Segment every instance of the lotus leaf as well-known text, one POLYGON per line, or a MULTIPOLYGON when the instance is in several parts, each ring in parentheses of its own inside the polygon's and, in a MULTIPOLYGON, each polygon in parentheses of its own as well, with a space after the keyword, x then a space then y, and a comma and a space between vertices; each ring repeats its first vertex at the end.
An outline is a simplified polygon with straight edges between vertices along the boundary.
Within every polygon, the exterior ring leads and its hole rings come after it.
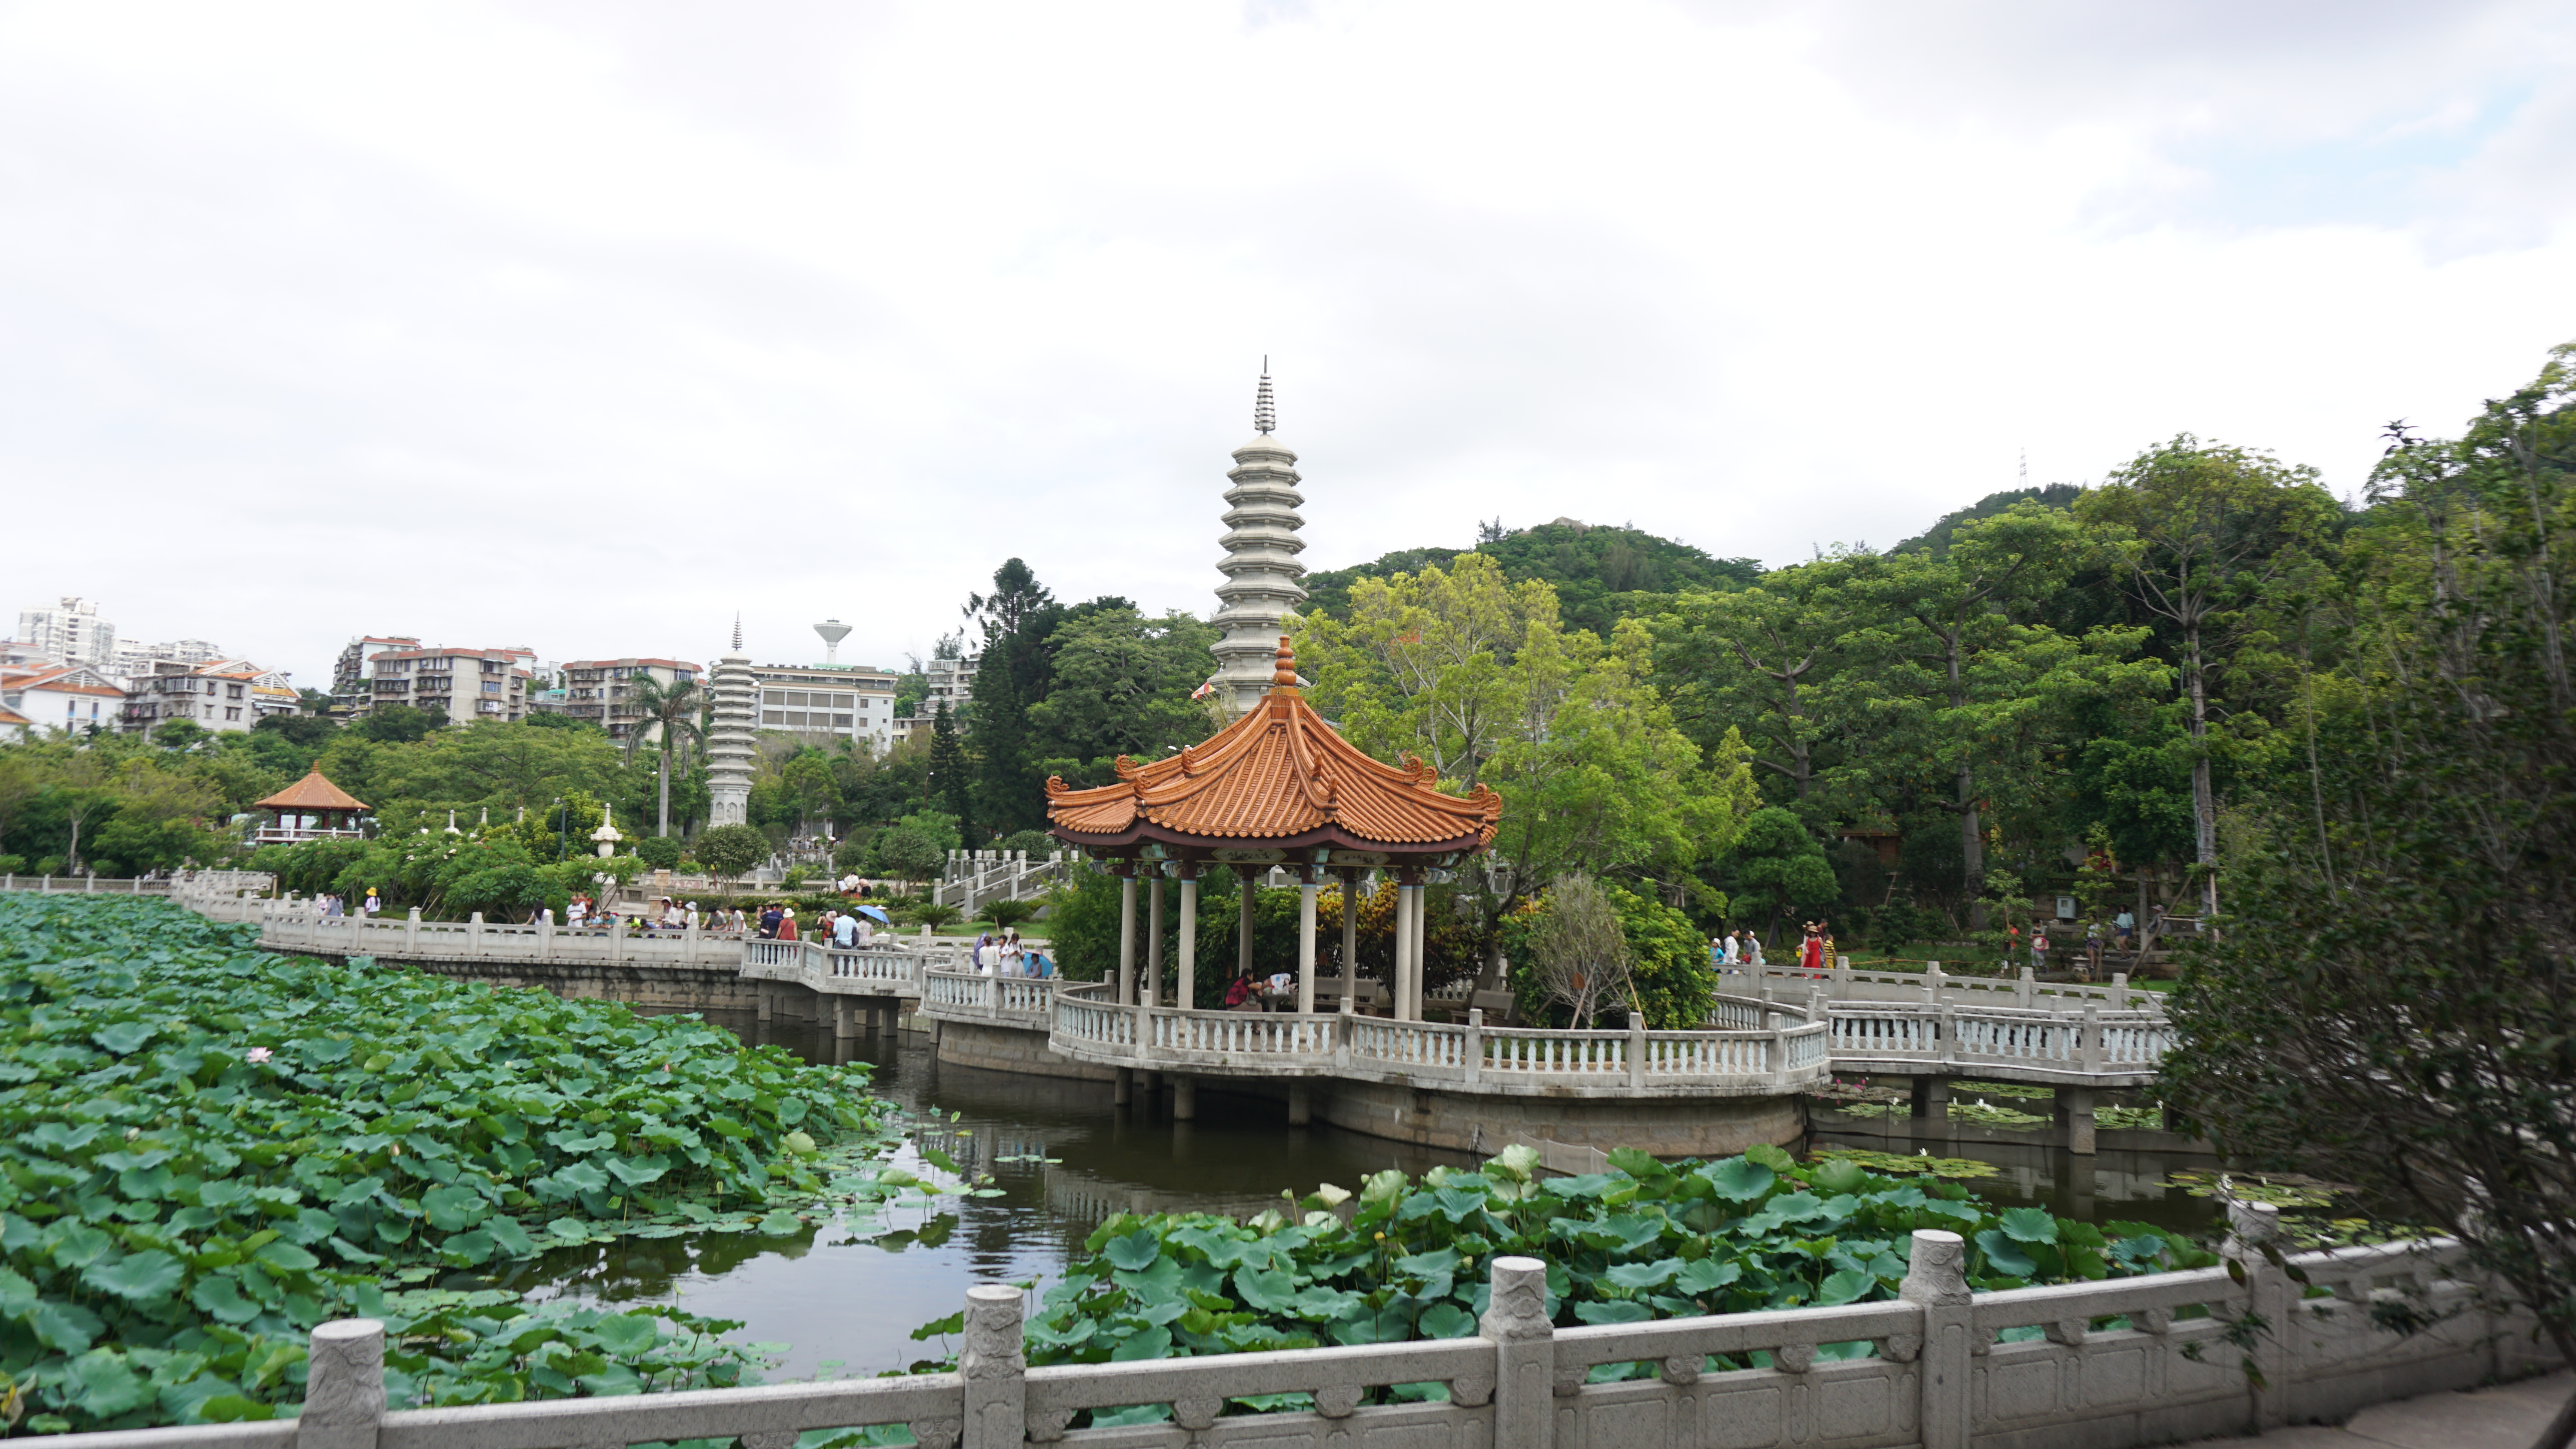
POLYGON ((1731 1201, 1741 1202, 1758 1200, 1770 1191, 1777 1180, 1774 1171, 1745 1157, 1735 1157, 1709 1165, 1699 1175, 1713 1187, 1717 1194, 1731 1201))
POLYGON ((1987 1228, 1975 1234, 1974 1240, 1984 1255, 1988 1266, 2003 1275, 2027 1279, 2037 1272, 2036 1261, 2022 1249, 2022 1245, 2000 1228, 1987 1228))
POLYGON ((2011 1208, 2000 1215, 1999 1222, 2003 1232, 2019 1243, 2055 1243, 2059 1240, 2057 1219, 2043 1208, 2011 1208))
POLYGON ((168 1298, 183 1282, 186 1274, 185 1266, 168 1252, 152 1249, 111 1260, 92 1263, 82 1274, 82 1280, 95 1288, 134 1302, 152 1302, 168 1298))

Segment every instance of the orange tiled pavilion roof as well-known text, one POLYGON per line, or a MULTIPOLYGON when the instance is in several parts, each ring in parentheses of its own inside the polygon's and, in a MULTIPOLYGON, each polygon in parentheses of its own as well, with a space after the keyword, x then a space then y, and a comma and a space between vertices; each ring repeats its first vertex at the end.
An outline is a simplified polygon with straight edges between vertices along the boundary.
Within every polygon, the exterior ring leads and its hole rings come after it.
POLYGON ((1077 791, 1052 778, 1047 785, 1052 833, 1068 842, 1110 854, 1149 842, 1214 850, 1323 847, 1416 856, 1472 853, 1490 843, 1499 822, 1502 799, 1485 785, 1464 798, 1439 792, 1433 770, 1411 756, 1404 768, 1378 762, 1347 742, 1305 702, 1297 686, 1289 640, 1282 636, 1271 688, 1261 705, 1206 741, 1168 758, 1141 764, 1120 756, 1118 784, 1077 791))
POLYGON ((363 811, 372 808, 349 795, 323 776, 317 766, 295 784, 256 803, 254 807, 300 813, 324 811, 363 811))

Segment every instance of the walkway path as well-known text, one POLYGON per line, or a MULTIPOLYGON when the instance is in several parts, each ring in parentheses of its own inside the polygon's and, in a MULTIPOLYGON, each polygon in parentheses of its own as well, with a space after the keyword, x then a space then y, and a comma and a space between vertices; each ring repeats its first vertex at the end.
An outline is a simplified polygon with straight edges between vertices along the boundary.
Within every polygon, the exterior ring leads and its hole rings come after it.
POLYGON ((2191 1449, 2386 1449, 2529 1449, 2552 1415, 2576 1390, 2576 1372, 2562 1372, 2495 1387, 2430 1395, 2383 1404, 2363 1410, 2344 1426, 2299 1426, 2260 1436, 2198 1441, 2191 1449))

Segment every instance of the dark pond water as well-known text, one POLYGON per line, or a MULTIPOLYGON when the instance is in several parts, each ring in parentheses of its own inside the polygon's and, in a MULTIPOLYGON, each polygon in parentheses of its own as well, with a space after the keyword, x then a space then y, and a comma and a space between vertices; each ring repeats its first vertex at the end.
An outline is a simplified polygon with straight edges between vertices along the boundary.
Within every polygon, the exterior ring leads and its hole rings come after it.
MULTIPOLYGON (((874 1066, 876 1091, 915 1116, 920 1137, 948 1152, 970 1173, 990 1173, 1001 1194, 888 1213, 890 1233, 865 1239, 826 1225, 793 1239, 710 1233, 563 1250, 529 1265, 509 1285, 612 1303, 666 1302, 745 1324, 744 1340, 785 1345, 772 1380, 876 1373, 926 1356, 912 1329, 957 1311, 970 1284, 1052 1279, 1095 1225, 1114 1211, 1206 1211, 1248 1216, 1325 1181, 1347 1186, 1387 1166, 1418 1174, 1435 1165, 1473 1166, 1473 1159, 1319 1126, 1289 1128, 1282 1103, 1201 1090, 1197 1121, 1173 1123, 1167 1093, 1116 1108, 1108 1086, 940 1066, 920 1033, 844 1043, 798 1024, 759 1025, 748 1013, 707 1015, 751 1041, 774 1042, 813 1062, 862 1061, 874 1066)), ((2002 1171, 1974 1186, 2002 1206, 2039 1205, 2085 1220, 2132 1219, 2196 1231, 2208 1221, 2208 1204, 2161 1185, 2173 1162, 2108 1154, 2090 1159, 2016 1142, 1933 1145, 1935 1154, 1993 1161, 2002 1171)), ((1840 1144, 1890 1150, 1898 1144, 1853 1136, 1840 1144)), ((907 1146, 897 1164, 917 1167, 907 1146)))

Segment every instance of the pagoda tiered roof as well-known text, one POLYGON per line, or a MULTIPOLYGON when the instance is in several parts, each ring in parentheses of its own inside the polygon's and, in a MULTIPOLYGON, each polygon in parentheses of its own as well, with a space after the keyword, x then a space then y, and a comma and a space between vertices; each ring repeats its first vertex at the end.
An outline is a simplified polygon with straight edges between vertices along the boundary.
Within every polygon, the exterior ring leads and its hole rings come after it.
POLYGON ((1306 702, 1297 686, 1289 640, 1281 638, 1271 688, 1257 707, 1206 741, 1161 760, 1142 763, 1120 756, 1117 784, 1074 790, 1058 779, 1048 781, 1049 817, 1057 837, 1100 853, 1119 854, 1151 842, 1188 854, 1319 847, 1411 857, 1468 854, 1488 846, 1499 824, 1501 797, 1483 784, 1464 797, 1440 792, 1433 769, 1410 755, 1403 767, 1381 763, 1349 743, 1306 702))

